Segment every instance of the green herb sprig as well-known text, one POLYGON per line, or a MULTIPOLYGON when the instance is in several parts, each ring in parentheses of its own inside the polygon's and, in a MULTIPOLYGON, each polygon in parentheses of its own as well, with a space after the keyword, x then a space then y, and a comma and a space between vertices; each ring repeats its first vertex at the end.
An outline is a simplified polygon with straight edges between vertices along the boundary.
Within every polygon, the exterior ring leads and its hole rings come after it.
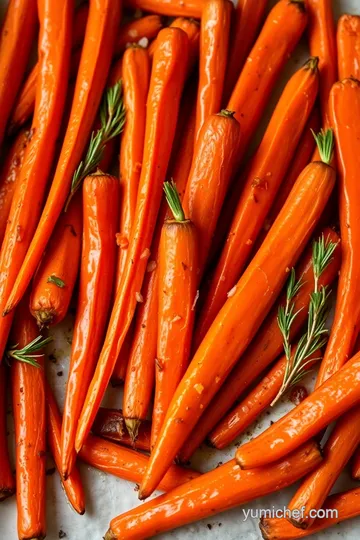
POLYGON ((40 335, 32 341, 21 349, 17 349, 18 344, 15 345, 8 349, 5 354, 9 363, 13 359, 26 363, 39 368, 40 366, 36 359, 42 357, 42 354, 36 354, 44 347, 54 339, 51 337, 44 338, 40 335))

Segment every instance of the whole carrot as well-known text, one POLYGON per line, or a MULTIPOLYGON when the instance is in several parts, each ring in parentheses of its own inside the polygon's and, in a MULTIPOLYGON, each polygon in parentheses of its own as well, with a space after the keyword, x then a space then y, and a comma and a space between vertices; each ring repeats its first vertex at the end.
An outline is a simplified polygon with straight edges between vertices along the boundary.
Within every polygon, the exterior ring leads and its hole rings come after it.
MULTIPOLYGON (((86 463, 104 472, 134 483, 139 483, 143 476, 149 459, 146 455, 99 438, 90 434, 87 438, 79 454, 80 459, 86 463)), ((187 469, 174 465, 172 465, 158 488, 163 491, 170 491, 181 485, 182 485, 202 475, 191 469, 187 469)))
POLYGON ((167 202, 174 218, 165 220, 161 233, 158 263, 159 267, 158 288, 158 331, 157 344, 155 397, 152 418, 151 445, 155 443, 173 395, 188 365, 189 360, 194 316, 193 306, 196 296, 198 280, 198 249, 196 230, 193 223, 186 218, 175 185, 165 182, 164 187, 167 202))
POLYGON ((60 444, 61 434, 61 426, 62 420, 61 415, 51 389, 48 383, 46 383, 47 420, 47 437, 50 450, 61 478, 61 482, 69 502, 74 510, 82 516, 85 512, 85 500, 83 488, 79 470, 75 466, 71 473, 66 480, 62 480, 61 463, 61 448, 60 444))
POLYGON ((358 300, 360 279, 359 268, 355 261, 360 258, 360 226, 359 222, 360 202, 360 194, 357 188, 357 174, 360 164, 360 127, 356 119, 357 114, 360 114, 360 82, 349 79, 342 82, 336 83, 331 90, 329 106, 330 121, 334 127, 337 154, 339 166, 339 204, 340 226, 342 242, 342 258, 334 319, 328 344, 321 364, 316 383, 317 388, 344 364, 352 353, 359 327, 359 305, 358 300))
POLYGON ((125 6, 134 9, 140 9, 141 11, 152 12, 172 17, 176 17, 181 16, 188 17, 201 18, 204 0, 130 0, 126 0, 125 6))
POLYGON ((338 22, 337 31, 338 66, 339 79, 341 80, 352 77, 360 80, 360 16, 344 14, 340 18, 338 22))
POLYGON ((141 288, 150 255, 151 242, 161 199, 161 183, 165 176, 174 136, 181 93, 185 78, 188 53, 188 37, 181 29, 169 28, 161 31, 158 37, 159 43, 154 56, 147 106, 147 111, 144 153, 135 216, 129 246, 129 252, 123 278, 118 289, 105 340, 96 369, 87 394, 78 427, 76 439, 76 448, 78 452, 91 427, 111 376, 123 342, 132 320, 137 303, 142 301, 141 288))
POLYGON ((121 410, 101 408, 101 406, 92 427, 92 431, 94 434, 125 446, 134 446, 136 449, 141 450, 150 451, 150 443, 151 425, 149 421, 143 421, 139 429, 135 443, 128 433, 127 429, 126 429, 124 417, 121 410))
POLYGON ((285 281, 288 268, 294 265, 309 238, 318 219, 330 195, 335 183, 335 172, 328 164, 332 153, 331 132, 327 132, 325 136, 318 139, 323 161, 309 165, 299 177, 286 203, 274 224, 267 238, 228 298, 197 351, 172 400, 156 445, 151 456, 149 465, 139 492, 140 498, 145 498, 151 494, 175 457, 211 400, 240 356, 244 351, 268 313, 285 281), (181 423, 174 420, 181 418, 181 423), (283 241, 291 238, 291 242, 283 241))
MULTIPOLYGON (((283 337, 280 331, 277 318, 279 307, 285 305, 287 296, 285 292, 279 299, 268 315, 252 342, 228 376, 225 382, 204 413, 179 454, 180 461, 187 462, 209 433, 215 428, 213 434, 217 433, 225 438, 228 429, 239 414, 239 408, 233 405, 257 379, 262 372, 283 352, 283 337), (228 415, 223 416, 231 409, 228 415)), ((290 337, 292 341, 296 337, 307 317, 311 293, 314 289, 314 277, 312 259, 312 246, 309 246, 296 267, 296 275, 301 277, 303 285, 293 298, 294 306, 294 313, 298 314, 293 323, 290 330, 290 337)), ((337 245, 331 260, 320 277, 319 281, 320 287, 327 287, 336 279, 340 265, 340 248, 338 235, 329 228, 325 228, 320 236, 337 245)))
MULTIPOLYGON (((90 157, 77 169, 90 133, 101 98, 114 49, 116 34, 119 24, 121 7, 120 0, 90 0, 88 21, 75 88, 70 117, 60 155, 48 197, 35 233, 29 246, 8 301, 6 312, 12 311, 25 292, 30 281, 34 274, 66 201, 73 179, 73 190, 78 184, 80 179, 93 170, 90 157)), ((109 113, 114 115, 116 110, 109 113)))
POLYGON ((310 442, 282 461, 273 465, 259 469, 244 471, 233 460, 177 488, 115 518, 111 521, 109 529, 105 536, 105 540, 127 539, 138 540, 146 538, 216 514, 248 502, 254 499, 276 491, 291 484, 312 470, 322 459, 319 449, 314 442, 310 442))
POLYGON ((24 129, 17 136, 8 152, 0 171, 0 245, 2 242, 4 237, 15 189, 20 177, 20 174, 24 159, 25 153, 29 140, 29 131, 24 129))
POLYGON ((71 354, 62 425, 61 442, 61 468, 62 474, 66 479, 73 469, 74 461, 75 436, 78 422, 88 387, 93 374, 105 331, 110 305, 114 283, 114 271, 116 255, 116 244, 115 237, 117 229, 119 204, 119 183, 117 178, 98 172, 87 177, 84 182, 83 189, 83 229, 79 292, 71 354))
MULTIPOLYGON (((27 148, 25 153, 19 178, 14 193, 10 212, 0 255, 0 313, 4 311, 6 300, 15 281, 38 221, 48 178, 51 168, 65 103, 67 87, 70 46, 70 38, 72 7, 72 0, 59 3, 48 0, 40 0, 38 3, 40 26, 39 44, 40 70, 40 78, 37 91, 35 111, 27 148)), ((10 317, 0 319, 0 358, 2 358, 13 318, 12 313, 10 317)))
POLYGON ((0 502, 15 493, 15 481, 13 476, 9 459, 7 436, 6 413, 7 413, 6 388, 6 374, 5 367, 2 363, 0 367, 0 502))
POLYGON ((293 75, 283 91, 260 145, 250 165, 243 184, 243 188, 225 244, 210 282, 196 331, 196 345, 200 344, 210 326, 226 300, 227 296, 240 277, 249 258, 258 235, 295 152, 297 144, 311 112, 317 95, 318 83, 317 58, 311 58, 303 67, 293 75))
POLYGON ((224 83, 227 62, 232 10, 232 3, 228 0, 204 0, 204 4, 201 19, 200 47, 199 68, 199 76, 196 117, 196 141, 205 120, 211 115, 218 112, 221 108, 224 83))
POLYGON ((49 326, 57 324, 63 320, 68 310, 79 271, 82 239, 82 202, 81 193, 77 195, 71 202, 67 211, 63 213, 58 221, 44 257, 41 262, 33 281, 30 300, 30 311, 35 318, 40 329, 44 326, 49 326))
POLYGON ((240 0, 237 4, 231 33, 228 63, 226 72, 224 94, 223 99, 224 103, 227 103, 234 88, 245 61, 254 43, 264 17, 267 4, 267 0, 259 0, 255 3, 250 0, 240 0))
POLYGON ((8 121, 19 89, 25 72, 37 26, 37 4, 36 0, 11 0, 8 5, 5 19, 2 25, 0 40, 0 108, 1 112, 0 127, 0 146, 2 143, 8 121))

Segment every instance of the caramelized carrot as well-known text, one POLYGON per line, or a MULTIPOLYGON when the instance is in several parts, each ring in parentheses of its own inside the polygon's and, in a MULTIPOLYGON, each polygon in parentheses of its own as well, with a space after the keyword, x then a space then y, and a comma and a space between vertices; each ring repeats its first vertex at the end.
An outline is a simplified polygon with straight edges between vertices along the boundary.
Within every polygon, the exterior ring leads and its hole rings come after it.
MULTIPOLYGON (((19 360, 13 360, 11 370, 11 383, 15 431, 16 465, 17 526, 19 540, 42 540, 46 535, 45 510, 46 490, 45 479, 46 435, 46 415, 44 358, 41 354, 37 359, 38 367, 19 360)), ((12 331, 11 340, 20 349, 25 347, 38 336, 38 330, 35 322, 28 309, 28 298, 26 296, 17 310, 12 331)))
POLYGON ((115 238, 118 220, 119 194, 119 183, 117 178, 98 172, 87 177, 84 182, 83 189, 83 233, 78 304, 74 328, 70 361, 70 367, 67 385, 61 435, 61 468, 62 474, 66 479, 73 469, 76 428, 89 384, 91 380, 104 336, 110 305, 114 282, 114 270, 116 255, 116 243, 115 238))
POLYGON ((8 152, 0 171, 0 246, 4 237, 12 201, 17 184, 19 180, 25 154, 29 139, 29 131, 23 129, 17 136, 8 152))
POLYGON ((44 257, 35 275, 31 290, 30 305, 30 311, 35 318, 39 327, 55 325, 62 321, 67 314, 79 270, 82 238, 82 202, 81 193, 77 195, 71 202, 67 211, 63 213, 58 221, 44 257))
POLYGON ((201 19, 200 47, 199 70, 199 79, 196 118, 196 140, 198 139, 200 131, 206 119, 211 115, 218 112, 221 108, 223 90, 227 61, 231 19, 233 4, 228 0, 204 0, 204 4, 201 19))
POLYGON ((25 292, 29 283, 35 272, 68 196, 73 174, 80 161, 95 118, 105 84, 114 48, 120 17, 120 0, 91 0, 90 5, 88 22, 84 41, 70 116, 64 140, 49 194, 39 222, 24 259, 8 301, 6 311, 10 312, 17 304, 25 292))
POLYGON ((51 389, 48 383, 46 383, 47 420, 47 437, 50 450, 61 478, 61 482, 69 502, 74 510, 82 516, 85 512, 85 498, 79 471, 76 466, 66 480, 62 480, 61 465, 61 449, 60 445, 61 433, 61 426, 62 420, 61 415, 51 389))
POLYGON ((225 302, 228 294, 239 279, 251 254, 255 242, 274 199, 294 155, 297 146, 316 99, 318 88, 317 58, 311 58, 303 67, 293 75, 283 91, 260 145, 248 169, 242 191, 225 244, 210 282, 198 324, 196 342, 198 346, 225 302))
POLYGON ((121 410, 112 409, 100 408, 92 427, 92 431, 94 434, 125 446, 134 446, 136 449, 141 450, 150 451, 150 445, 151 425, 149 421, 143 421, 139 429, 135 443, 128 433, 127 429, 126 429, 124 417, 121 410))
POLYGON ((160 496, 113 519, 104 540, 128 539, 137 540, 149 537, 216 514, 248 502, 254 499, 276 491, 290 485, 309 472, 321 461, 321 453, 314 442, 310 442, 279 463, 260 469, 244 471, 233 460, 172 491, 168 494, 160 496))
POLYGON ((316 383, 317 388, 347 361, 352 352, 359 329, 359 307, 358 297, 360 293, 360 268, 356 262, 360 257, 360 229, 358 219, 360 208, 360 194, 358 188, 357 178, 360 165, 360 127, 356 118, 360 111, 360 82, 349 79, 342 82, 336 83, 331 91, 329 104, 331 122, 335 130, 337 154, 339 166, 339 204, 340 226, 342 242, 342 258, 334 319, 324 357, 320 367, 316 383))
POLYGON ((9 459, 7 436, 6 413, 7 413, 6 386, 6 374, 5 367, 2 363, 0 366, 0 502, 15 493, 15 481, 13 476, 9 459))
POLYGON ((36 0, 10 0, 4 21, 2 25, 0 39, 0 108, 1 112, 0 127, 0 146, 1 146, 5 132, 8 120, 15 102, 18 91, 21 85, 31 50, 31 45, 35 35, 37 24, 37 4, 36 0))
MULTIPOLYGON (((216 427, 216 432, 225 437, 228 427, 238 415, 238 407, 233 405, 256 380, 258 376, 283 352, 283 337, 279 329, 277 318, 279 306, 284 305, 286 301, 286 294, 282 294, 274 306, 257 333, 254 339, 227 378, 225 382, 204 413, 179 454, 181 462, 187 462, 209 433, 216 427), (233 407, 234 407, 224 419, 222 417, 233 407)), ((303 285, 294 298, 295 305, 294 310, 298 314, 292 326, 290 337, 292 341, 297 335, 305 321, 307 316, 311 292, 314 290, 314 280, 312 260, 312 246, 309 246, 296 267, 296 275, 302 276, 303 285)), ((319 286, 328 286, 336 279, 340 265, 340 255, 341 251, 338 235, 330 229, 325 228, 320 235, 337 245, 332 259, 320 277, 319 286)))
POLYGON ((76 439, 76 448, 78 452, 91 427, 111 376, 123 342, 132 320, 137 303, 142 301, 141 288, 150 255, 151 242, 161 199, 161 184, 166 173, 175 131, 180 98, 185 78, 188 53, 188 37, 181 29, 169 28, 161 31, 158 37, 159 43, 154 56, 148 99, 143 163, 138 192, 138 196, 133 227, 129 245, 129 252, 123 278, 118 289, 105 340, 95 372, 89 388, 79 422, 76 439))
POLYGON ((341 80, 352 77, 356 79, 360 79, 360 16, 343 14, 338 21, 337 32, 338 65, 339 78, 341 80))
POLYGON ((121 26, 118 36, 115 43, 115 51, 116 55, 120 55, 126 48, 129 44, 138 43, 143 38, 150 40, 155 38, 163 26, 162 19, 159 15, 148 15, 129 22, 121 26))
MULTIPOLYGON (((84 443, 79 455, 82 461, 104 472, 134 483, 139 483, 143 477, 149 458, 144 454, 120 446, 111 442, 101 439, 90 434, 84 443)), ((170 491, 181 485, 201 476, 199 473, 191 469, 187 469, 174 465, 172 465, 158 488, 163 491, 170 491)))
POLYGON ((131 0, 126 0, 125 6, 132 9, 139 9, 146 12, 154 12, 163 15, 173 17, 181 16, 199 18, 201 17, 204 0, 131 0))
POLYGON ((248 55, 254 43, 264 17, 267 4, 267 0, 259 0, 255 3, 251 0, 239 0, 237 4, 232 29, 232 34, 230 40, 229 54, 225 80, 224 96, 223 100, 226 104, 230 97, 248 55))
POLYGON ((334 187, 335 179, 335 172, 328 164, 332 152, 329 131, 320 143, 323 161, 310 164, 299 177, 287 201, 263 244, 228 298, 193 358, 188 369, 175 393, 151 457, 139 494, 140 498, 145 498, 151 494, 195 426, 200 417, 242 353, 243 353, 271 308, 286 279, 287 269, 295 264, 310 236, 334 187), (292 242, 283 242, 290 237, 292 242))

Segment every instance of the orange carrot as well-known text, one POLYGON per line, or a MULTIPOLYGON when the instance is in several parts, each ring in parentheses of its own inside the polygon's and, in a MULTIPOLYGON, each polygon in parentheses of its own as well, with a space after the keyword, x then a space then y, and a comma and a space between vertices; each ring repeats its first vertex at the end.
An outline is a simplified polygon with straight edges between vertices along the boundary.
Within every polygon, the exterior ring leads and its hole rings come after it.
POLYGON ((125 424, 124 417, 121 410, 112 409, 100 408, 92 427, 92 431, 94 434, 125 446, 133 446, 138 450, 150 451, 150 445, 151 425, 149 421, 143 421, 139 429, 135 443, 128 433, 125 424))
POLYGON ((5 367, 2 363, 0 366, 0 502, 15 493, 15 481, 13 476, 9 459, 7 436, 6 413, 7 413, 6 386, 6 374, 5 367))
POLYGON ((268 467, 243 472, 233 460, 175 489, 169 493, 158 497, 113 519, 104 540, 128 539, 137 540, 146 538, 216 514, 249 502, 254 499, 276 491, 290 485, 312 470, 322 459, 319 449, 314 442, 310 442, 282 461, 268 467))
POLYGON ((146 12, 154 12, 163 15, 174 17, 180 16, 189 17, 200 18, 201 16, 204 0, 130 0, 126 0, 125 5, 126 7, 134 9, 139 9, 146 12))
POLYGON ((141 39, 146 38, 150 40, 155 38, 163 26, 162 19, 159 15, 148 15, 134 20, 121 26, 120 30, 115 43, 115 52, 117 56, 123 53, 128 45, 134 43, 138 43, 141 39))
POLYGON ((111 376, 123 342, 132 320, 137 303, 142 301, 141 288, 148 262, 152 238, 161 199, 161 183, 164 179, 166 172, 174 136, 181 93, 185 79, 188 49, 188 37, 182 30, 175 28, 162 29, 158 37, 159 43, 154 56, 148 99, 145 137, 146 145, 144 151, 142 171, 139 184, 137 204, 126 267, 116 297, 110 320, 106 337, 94 375, 90 385, 79 422, 76 440, 76 448, 78 452, 91 427, 111 376))
POLYGON ((340 81, 341 80, 352 77, 360 80, 360 16, 344 14, 340 17, 337 28, 338 69, 340 81))
POLYGON ((335 181, 335 171, 328 165, 332 152, 330 131, 319 142, 324 161, 310 164, 299 177, 291 193, 265 241, 230 295, 194 356, 187 371, 174 395, 140 489, 139 498, 145 498, 151 494, 195 426, 200 417, 265 318, 285 282, 288 268, 294 265, 311 234, 333 189, 335 181), (292 242, 283 242, 290 237, 292 242), (181 418, 182 422, 174 421, 181 418))
POLYGON ((196 117, 196 140, 198 139, 200 131, 206 119, 211 115, 218 112, 221 107, 224 83, 227 61, 231 19, 233 4, 228 0, 204 0, 204 3, 201 20, 199 75, 199 80, 196 117))
POLYGON ((119 24, 121 7, 120 0, 91 0, 90 4, 88 21, 70 116, 62 148, 49 194, 38 225, 27 252, 12 291, 8 299, 7 312, 11 311, 17 304, 25 292, 29 283, 35 272, 68 196, 74 172, 80 161, 98 108, 108 72, 114 48, 117 29, 119 24))
POLYGON ((83 233, 78 306, 76 315, 63 417, 61 439, 61 468, 62 474, 66 479, 73 469, 74 461, 75 436, 78 422, 88 387, 91 380, 104 336, 110 305, 114 282, 114 270, 116 255, 116 243, 115 238, 118 220, 119 194, 119 183, 117 178, 99 172, 86 177, 83 187, 83 233))

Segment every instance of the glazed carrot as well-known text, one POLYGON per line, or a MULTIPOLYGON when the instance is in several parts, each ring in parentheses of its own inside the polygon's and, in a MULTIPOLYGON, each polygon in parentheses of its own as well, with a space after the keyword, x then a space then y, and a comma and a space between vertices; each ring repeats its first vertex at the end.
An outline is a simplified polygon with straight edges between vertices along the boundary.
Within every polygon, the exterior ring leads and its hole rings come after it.
POLYGON ((121 26, 120 31, 115 44, 115 51, 116 55, 120 55, 126 48, 130 44, 139 42, 143 38, 150 40, 155 38, 163 26, 162 20, 159 15, 147 15, 147 16, 131 21, 128 23, 121 26))
POLYGON ((125 6, 129 8, 136 9, 147 12, 154 12, 163 15, 174 17, 181 16, 199 18, 201 17, 204 0, 129 0, 125 0, 125 6))
POLYGON ((204 0, 204 4, 201 19, 200 46, 199 69, 199 76, 196 119, 196 140, 198 139, 200 131, 206 119, 211 115, 218 112, 221 108, 224 83, 228 54, 231 18, 233 6, 229 0, 204 0))
POLYGON ((80 449, 91 427, 111 376, 123 342, 132 320, 137 303, 142 301, 141 288, 150 255, 151 242, 161 199, 161 184, 165 176, 173 142, 181 93, 185 78, 188 49, 188 37, 181 29, 168 28, 160 31, 158 38, 160 40, 154 56, 148 99, 143 163, 139 185, 137 202, 126 267, 117 293, 104 343, 94 375, 90 385, 79 422, 76 440, 76 450, 80 449))
POLYGON ((7 312, 14 308, 23 295, 38 265, 68 196, 74 173, 79 164, 92 127, 106 81, 115 43, 115 39, 119 24, 121 7, 120 0, 91 0, 89 10, 88 22, 81 57, 70 116, 64 140, 54 176, 47 200, 34 235, 32 239, 12 291, 8 299, 7 312))
MULTIPOLYGON (((17 97, 15 106, 10 117, 8 132, 13 134, 20 126, 24 125, 33 113, 34 109, 40 65, 38 61, 28 75, 17 97)), ((75 13, 72 37, 72 41, 71 41, 73 50, 80 46, 84 38, 88 14, 88 4, 83 4, 77 9, 75 13)), ((74 60, 73 55, 71 59, 71 65, 76 64, 76 57, 74 60)), ((70 70, 74 71, 75 67, 70 70)))
POLYGON ((105 332, 114 283, 114 271, 116 256, 116 244, 115 237, 118 225, 119 193, 119 183, 117 178, 99 172, 88 176, 84 181, 83 190, 83 233, 78 304, 75 321, 65 402, 63 417, 61 439, 61 465, 62 475, 66 478, 73 469, 74 458, 75 437, 77 425, 88 387, 92 377, 105 332))
MULTIPOLYGON (((146 455, 99 438, 90 434, 84 443, 79 455, 82 461, 104 472, 134 483, 139 483, 143 476, 149 459, 146 455)), ((174 465, 172 465, 158 488, 163 491, 170 491, 181 485, 201 476, 201 474, 191 469, 187 469, 174 465)))
POLYGON ((344 14, 340 18, 338 22, 337 31, 338 66, 339 79, 341 80, 352 77, 360 80, 360 16, 344 14))
POLYGON ((17 183, 20 177, 20 173, 29 139, 29 131, 23 129, 17 136, 9 150, 0 171, 0 246, 3 240, 6 228, 12 201, 17 183))
POLYGON ((37 4, 36 0, 11 0, 8 5, 5 19, 2 25, 0 40, 0 108, 1 112, 0 129, 0 145, 1 145, 12 109, 25 72, 37 26, 37 4))
POLYGON ((61 449, 60 445, 61 433, 61 428, 62 418, 50 386, 46 383, 47 420, 47 439, 50 450, 61 478, 61 482, 69 502, 73 508, 78 514, 83 515, 85 512, 85 497, 79 471, 76 466, 66 480, 62 480, 61 465, 61 449))
POLYGON ((0 369, 0 502, 15 493, 15 481, 13 476, 9 459, 7 436, 6 413, 7 406, 6 397, 6 375, 5 366, 1 364, 0 369))
POLYGON ((286 518, 262 518, 260 522, 260 528, 263 538, 267 540, 288 540, 306 537, 338 524, 343 521, 360 515, 360 488, 356 488, 345 492, 334 494, 327 498, 323 507, 325 517, 317 519, 313 525, 307 529, 303 529, 295 528, 286 518))
POLYGON ((121 410, 101 408, 101 406, 92 427, 92 431, 94 434, 125 446, 135 446, 136 449, 141 450, 150 451, 150 445, 151 423, 144 420, 139 428, 135 443, 128 433, 125 424, 124 417, 121 410))
POLYGON ((149 465, 139 492, 140 498, 145 498, 151 494, 195 426, 201 415, 262 323, 280 291, 286 279, 287 269, 293 266, 307 242, 320 215, 330 195, 335 183, 335 171, 327 164, 331 158, 331 132, 328 132, 320 142, 323 162, 314 163, 308 166, 299 177, 291 193, 265 241, 231 293, 193 358, 187 371, 174 395, 156 445, 151 456, 149 465), (283 241, 291 237, 291 242, 283 241), (329 151, 323 152, 327 146, 329 151), (174 421, 181 418, 182 422, 174 421))
POLYGON ((339 204, 340 226, 342 242, 342 258, 334 319, 331 330, 329 341, 321 364, 316 383, 317 388, 344 364, 352 353, 359 328, 359 304, 358 300, 360 279, 359 266, 355 262, 360 258, 360 230, 358 219, 360 208, 360 196, 357 186, 357 174, 360 164, 360 126, 356 119, 360 111, 360 82, 349 79, 342 82, 336 83, 331 91, 329 106, 330 119, 335 131, 337 155, 339 166, 339 204))
POLYGON ((232 33, 230 40, 228 63, 226 72, 224 92, 224 103, 227 103, 230 97, 248 55, 254 43, 264 17, 267 4, 267 0, 259 0, 255 3, 251 0, 240 0, 237 4, 233 22, 232 33))
POLYGON ((296 509, 300 510, 300 518, 291 517, 292 524, 301 528, 306 529, 312 526, 316 517, 310 517, 310 510, 318 510, 323 507, 323 503, 330 492, 337 479, 349 460, 360 441, 360 435, 358 427, 360 420, 360 408, 357 406, 351 410, 338 420, 323 450, 323 461, 306 478, 289 503, 288 508, 292 511, 296 509))
POLYGON ((189 362, 194 315, 193 305, 196 298, 198 281, 198 247, 196 230, 193 223, 186 217, 174 184, 165 183, 164 188, 167 202, 173 215, 172 219, 166 219, 162 228, 159 248, 158 265, 158 328, 156 366, 155 372, 156 376, 154 405, 152 417, 151 445, 154 446, 173 395, 179 383, 185 372, 189 362))
POLYGON ((62 321, 67 314, 79 270, 82 238, 82 202, 81 193, 77 195, 71 202, 67 211, 63 213, 58 221, 44 257, 35 275, 31 290, 30 305, 30 311, 35 318, 40 329, 44 326, 52 326, 62 321))
MULTIPOLYGON (((279 307, 285 305, 287 295, 283 294, 272 309, 257 333, 254 339, 228 377, 225 382, 204 413, 179 454, 181 462, 187 462, 206 437, 215 427, 217 433, 225 433, 238 413, 238 407, 234 406, 236 402, 252 384, 256 381, 259 376, 283 351, 283 338, 279 328, 277 318, 279 307), (234 407, 223 420, 224 415, 233 407, 234 407)), ((314 278, 312 260, 312 246, 309 246, 296 267, 296 275, 302 276, 303 285, 294 298, 294 312, 298 313, 291 328, 290 337, 292 341, 296 337, 307 317, 310 295, 314 288, 314 278)), ((337 245, 329 264, 321 275, 319 281, 320 287, 329 285, 336 279, 340 265, 340 256, 341 250, 338 235, 330 229, 325 228, 320 235, 337 245)))
POLYGON ((311 55, 319 57, 320 83, 320 103, 324 127, 329 127, 328 108, 328 103, 330 91, 332 86, 337 80, 337 63, 336 38, 334 18, 332 10, 332 0, 307 0, 307 6, 309 17, 309 43, 311 55))
POLYGON ((309 472, 321 461, 321 453, 314 442, 309 442, 284 460, 276 464, 256 470, 244 471, 233 460, 172 491, 168 494, 160 496, 113 519, 104 540, 126 539, 140 540, 160 533, 219 513, 248 502, 254 499, 276 491, 290 485, 309 472))
POLYGON ((352 466, 351 475, 354 480, 359 480, 360 478, 360 452, 359 448, 355 451, 354 457, 352 462, 352 466))
POLYGON ((274 199, 294 155, 297 146, 316 99, 318 88, 317 58, 311 58, 303 67, 293 75, 283 91, 260 145, 246 173, 242 191, 223 249, 210 282, 196 331, 196 344, 199 345, 226 300, 227 295, 240 277, 251 254, 255 242, 274 199))
MULTIPOLYGON (((36 359, 39 366, 37 367, 16 359, 12 360, 11 375, 11 382, 15 431, 16 467, 17 527, 19 540, 42 540, 46 534, 45 509, 46 494, 45 477, 46 442, 46 414, 44 359, 42 355, 36 359)), ((38 335, 38 330, 35 322, 28 309, 28 298, 26 296, 17 310, 11 335, 11 341, 16 344, 18 349, 26 348, 38 335)))

